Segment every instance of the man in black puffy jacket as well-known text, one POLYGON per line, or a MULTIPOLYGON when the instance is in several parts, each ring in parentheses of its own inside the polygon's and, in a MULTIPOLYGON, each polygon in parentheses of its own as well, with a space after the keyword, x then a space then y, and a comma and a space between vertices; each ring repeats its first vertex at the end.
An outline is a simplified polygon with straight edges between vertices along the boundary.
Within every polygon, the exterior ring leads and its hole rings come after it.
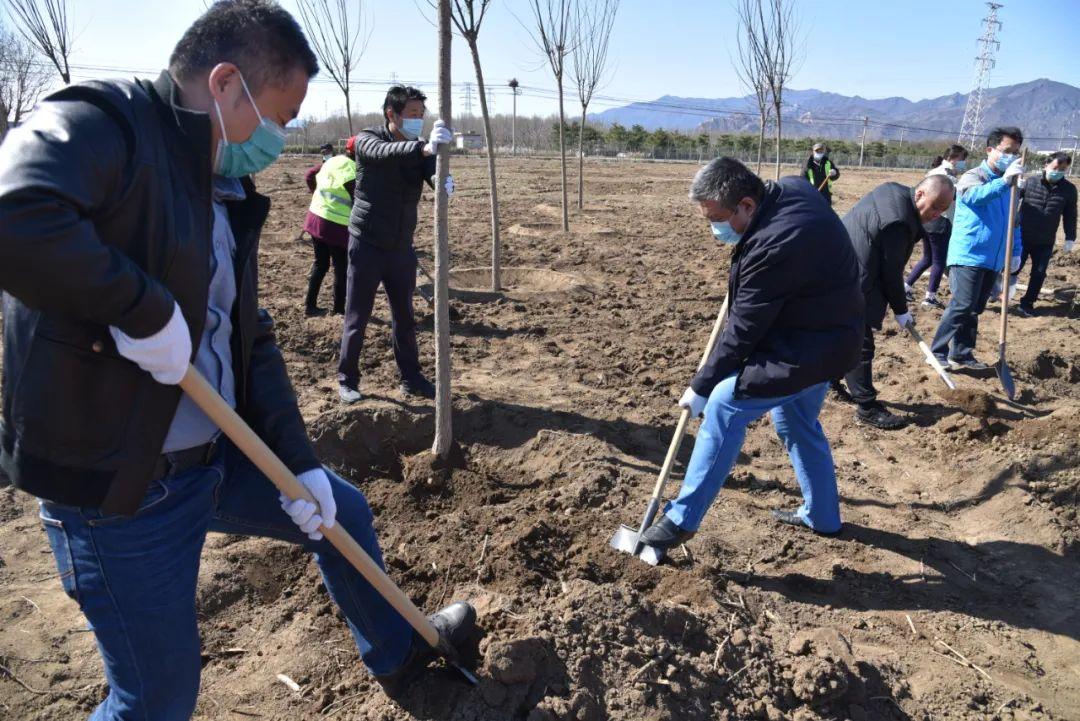
POLYGON ((845 228, 818 192, 801 178, 789 177, 765 184, 739 161, 721 157, 698 171, 689 193, 711 225, 714 238, 733 249, 728 293, 729 317, 705 365, 698 371, 679 403, 694 417, 704 416, 678 498, 668 505, 664 517, 643 534, 642 541, 663 551, 693 536, 736 460, 749 424, 768 412, 792 462, 805 502, 797 511, 773 511, 777 520, 827 534, 837 533, 841 525, 835 473, 829 444, 817 419, 831 379, 844 374, 857 363, 864 324, 864 304, 856 258, 845 228))
POLYGON ((1069 169, 1071 162, 1069 155, 1063 152, 1055 152, 1049 156, 1043 170, 1027 179, 1024 186, 1020 220, 1023 240, 1021 267, 1031 259, 1031 271, 1027 289, 1016 310, 1018 315, 1029 317, 1035 314, 1035 304, 1044 283, 1050 260, 1053 254, 1058 226, 1062 227, 1064 232, 1064 249, 1071 253, 1075 242, 1077 226, 1077 189, 1065 176, 1069 169))
MULTIPOLYGON (((414 87, 392 86, 388 92, 383 105, 386 124, 382 127, 365 129, 356 136, 355 150, 357 165, 355 192, 349 228, 349 262, 346 297, 346 313, 338 369, 339 396, 346 403, 359 402, 360 361, 365 333, 379 285, 383 284, 391 310, 394 354, 402 380, 401 389, 404 394, 434 399, 435 387, 421 373, 412 304, 418 262, 413 247, 413 236, 417 222, 417 206, 424 182, 432 184, 437 146, 452 141, 452 135, 441 119, 436 122, 427 142, 419 138, 423 127, 426 96, 414 87)), ((453 179, 448 176, 446 188, 448 194, 453 194, 453 179)))
POLYGON ((846 375, 845 379, 851 396, 857 405, 856 421, 887 430, 897 429, 906 424, 902 418, 891 413, 877 400, 877 392, 873 385, 872 364, 875 353, 874 331, 880 329, 888 309, 892 310, 897 324, 903 329, 913 328, 913 319, 908 308, 904 285, 904 269, 916 242, 924 233, 923 224, 935 220, 948 210, 956 196, 952 181, 944 175, 929 175, 914 188, 891 182, 880 185, 861 199, 842 219, 851 238, 860 266, 862 288, 866 303, 866 326, 860 363, 846 375))

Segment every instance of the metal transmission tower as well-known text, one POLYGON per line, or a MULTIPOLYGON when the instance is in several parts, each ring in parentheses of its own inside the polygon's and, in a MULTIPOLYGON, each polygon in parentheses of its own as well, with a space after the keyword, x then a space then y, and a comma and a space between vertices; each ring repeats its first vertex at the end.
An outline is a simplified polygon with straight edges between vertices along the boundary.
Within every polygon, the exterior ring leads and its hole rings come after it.
POLYGON ((988 12, 982 23, 983 31, 978 41, 979 53, 976 57, 974 82, 967 103, 957 143, 963 143, 967 137, 969 149, 975 150, 980 127, 984 92, 988 84, 990 71, 996 64, 995 55, 1000 46, 997 35, 1003 24, 998 20, 998 10, 1004 5, 994 2, 987 2, 988 12))
POLYGON ((473 87, 471 82, 465 82, 462 94, 465 106, 464 111, 466 117, 471 118, 473 117, 472 108, 472 101, 473 87))

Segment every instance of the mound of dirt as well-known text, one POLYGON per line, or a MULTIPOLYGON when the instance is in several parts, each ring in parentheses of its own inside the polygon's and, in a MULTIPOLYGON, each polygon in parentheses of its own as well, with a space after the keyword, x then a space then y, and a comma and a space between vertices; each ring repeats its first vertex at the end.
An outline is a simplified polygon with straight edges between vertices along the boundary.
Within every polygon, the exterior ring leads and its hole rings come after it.
POLYGON ((981 418, 987 418, 992 416, 996 409, 996 405, 992 397, 984 391, 976 389, 954 388, 937 389, 938 396, 960 409, 963 413, 981 418))

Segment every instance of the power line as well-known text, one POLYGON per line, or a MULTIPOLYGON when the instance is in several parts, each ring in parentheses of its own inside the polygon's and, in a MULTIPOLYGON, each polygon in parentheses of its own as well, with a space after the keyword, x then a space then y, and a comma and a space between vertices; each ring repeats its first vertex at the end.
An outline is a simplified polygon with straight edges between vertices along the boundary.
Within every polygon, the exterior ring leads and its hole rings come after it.
MULTIPOLYGON (((669 113, 676 110, 680 114, 709 119, 716 119, 720 117, 758 118, 758 112, 704 106, 696 104, 657 100, 644 100, 636 98, 610 95, 597 95, 593 101, 597 106, 610 108, 631 105, 647 112, 669 113)), ((863 117, 847 117, 811 114, 809 122, 804 122, 805 114, 780 117, 784 122, 832 127, 860 127, 864 122, 863 117)), ((923 127, 909 124, 877 120, 867 117, 866 123, 871 127, 946 136, 956 134, 953 129, 923 127)), ((99 64, 71 64, 70 68, 75 71, 126 73, 141 75, 156 75, 161 69, 136 68, 99 64)), ((384 87, 396 83, 407 84, 422 88, 435 86, 434 81, 414 80, 399 80, 394 73, 394 80, 390 82, 385 78, 362 78, 350 80, 350 87, 384 87)), ((556 89, 519 85, 516 92, 529 91, 532 95, 546 99, 556 99, 558 94, 556 89)), ((466 93, 466 114, 471 108, 471 95, 474 85, 468 81, 453 84, 454 88, 466 93)), ((496 86, 485 87, 490 97, 498 93, 513 94, 513 89, 496 86)), ((331 78, 314 77, 310 82, 324 85, 336 83, 331 78)), ((1057 137, 1028 137, 1029 141, 1055 142, 1057 137)), ((37 63, 50 68, 51 64, 37 63)), ((787 105, 793 109, 798 106, 787 105)))

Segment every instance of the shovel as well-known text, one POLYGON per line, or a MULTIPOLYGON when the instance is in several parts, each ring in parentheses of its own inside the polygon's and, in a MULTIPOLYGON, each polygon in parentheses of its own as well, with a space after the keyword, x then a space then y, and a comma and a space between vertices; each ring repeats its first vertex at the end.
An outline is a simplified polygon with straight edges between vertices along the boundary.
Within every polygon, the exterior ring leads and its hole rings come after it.
POLYGON ((950 390, 956 390, 955 384, 945 369, 926 343, 913 324, 910 324, 906 329, 916 341, 919 347, 922 351, 927 361, 942 379, 950 390))
MULTIPOLYGON (((641 542, 640 537, 652 524, 661 505, 664 489, 675 461, 690 418, 690 409, 683 409, 644 516, 638 530, 622 524, 608 544, 617 550, 638 556, 647 563, 654 566, 662 560, 663 551, 641 542)), ((726 297, 715 322, 698 368, 704 366, 710 356, 726 320, 728 309, 728 300, 726 297)))
MULTIPOLYGON (((189 367, 179 385, 237 447, 273 482, 275 486, 291 500, 302 498, 310 502, 316 501, 287 467, 205 380, 193 366, 189 367)), ((320 526, 320 530, 326 538, 435 651, 461 672, 473 685, 478 683, 476 676, 462 666, 456 650, 441 636, 436 628, 338 522, 331 527, 320 526)))
MULTIPOLYGON (((1010 188, 1010 202, 1002 283, 1001 310, 1001 316, 999 338, 999 355, 994 367, 1003 390, 1009 400, 1015 400, 1016 387, 1006 358, 1009 293, 1009 277, 1011 273, 1011 261, 1013 252, 1017 209, 1017 185, 1015 177, 1010 188)), ((1026 157, 1026 149, 1022 155, 1021 163, 1026 157)))

